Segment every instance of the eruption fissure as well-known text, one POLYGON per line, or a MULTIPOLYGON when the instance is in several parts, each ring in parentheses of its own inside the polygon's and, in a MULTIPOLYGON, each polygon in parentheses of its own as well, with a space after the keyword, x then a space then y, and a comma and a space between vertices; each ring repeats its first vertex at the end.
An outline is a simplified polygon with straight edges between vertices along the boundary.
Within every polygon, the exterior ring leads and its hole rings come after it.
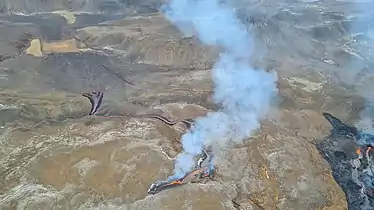
POLYGON ((254 69, 249 65, 249 61, 252 55, 253 47, 252 40, 244 24, 242 24, 236 16, 234 8, 230 8, 216 0, 171 0, 168 5, 161 7, 168 20, 187 36, 191 34, 192 31, 196 33, 200 41, 206 44, 214 46, 218 46, 223 49, 212 69, 212 79, 215 87, 213 96, 215 103, 222 105, 222 109, 216 112, 208 113, 207 116, 196 118, 195 125, 181 138, 183 151, 176 159, 174 175, 168 178, 181 178, 192 169, 195 164, 195 157, 203 152, 205 148, 211 148, 215 158, 219 154, 219 150, 228 145, 229 142, 238 142, 250 136, 253 131, 259 127, 259 122, 269 110, 271 102, 277 91, 276 85, 277 75, 275 72, 267 72, 254 69))

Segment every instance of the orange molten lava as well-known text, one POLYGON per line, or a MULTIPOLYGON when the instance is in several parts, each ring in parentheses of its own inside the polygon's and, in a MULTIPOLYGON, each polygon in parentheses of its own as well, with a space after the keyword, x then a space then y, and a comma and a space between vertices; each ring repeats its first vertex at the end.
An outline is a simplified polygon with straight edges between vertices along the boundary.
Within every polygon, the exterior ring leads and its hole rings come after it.
POLYGON ((358 149, 357 147, 356 152, 357 155, 361 155, 361 151, 359 147, 358 149))
POLYGON ((169 184, 171 185, 179 185, 183 184, 181 181, 177 180, 178 181, 174 181, 169 184))

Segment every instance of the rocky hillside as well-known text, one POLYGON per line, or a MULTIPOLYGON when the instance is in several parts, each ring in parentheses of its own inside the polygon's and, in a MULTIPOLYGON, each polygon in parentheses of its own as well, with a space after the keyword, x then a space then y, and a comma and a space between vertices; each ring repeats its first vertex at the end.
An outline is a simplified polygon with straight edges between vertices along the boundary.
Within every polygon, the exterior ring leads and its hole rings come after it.
POLYGON ((367 44, 371 39, 367 37, 372 17, 358 16, 351 3, 335 1, 324 2, 314 1, 232 1, 240 20, 245 23, 255 40, 255 55, 252 62, 255 67, 278 72, 279 99, 272 109, 269 119, 263 121, 260 129, 256 134, 239 145, 233 145, 224 151, 224 158, 218 162, 215 178, 204 183, 191 183, 147 197, 147 189, 154 181, 167 178, 172 172, 174 159, 181 150, 180 137, 187 129, 182 126, 171 127, 155 120, 132 117, 141 113, 157 113, 172 119, 196 118, 217 109, 211 98, 213 89, 210 72, 219 50, 202 44, 194 34, 186 38, 157 11, 162 1, 69 1, 65 0, 49 1, 6 0, 0 3, 0 139, 0 180, 0 209, 11 209, 226 209, 317 209, 334 210, 354 208, 332 175, 331 167, 314 145, 326 138, 331 127, 320 113, 327 111, 355 122, 364 106, 364 99, 356 92, 362 88, 357 81, 363 81, 367 90, 372 85, 365 73, 370 70, 371 56, 367 44), (89 116, 90 102, 80 94, 94 90, 104 92, 103 110, 106 114, 124 116, 119 118, 89 116), (347 72, 354 65, 359 72, 351 77, 347 72))

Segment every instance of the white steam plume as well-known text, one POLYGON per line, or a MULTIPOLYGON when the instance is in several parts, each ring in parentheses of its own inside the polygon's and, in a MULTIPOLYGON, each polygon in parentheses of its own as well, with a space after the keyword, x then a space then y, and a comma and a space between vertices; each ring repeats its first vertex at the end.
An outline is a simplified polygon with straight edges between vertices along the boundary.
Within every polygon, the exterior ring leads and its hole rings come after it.
POLYGON ((237 142, 249 137, 253 131, 259 127, 260 121, 269 110, 273 98, 277 92, 276 84, 277 78, 277 74, 254 69, 248 64, 253 51, 252 44, 253 40, 247 32, 245 27, 237 18, 233 9, 228 8, 217 0, 170 0, 169 5, 162 7, 166 17, 184 33, 189 36, 192 27, 202 42, 209 45, 213 45, 221 47, 223 51, 219 56, 212 70, 212 78, 215 86, 213 97, 216 103, 222 105, 223 108, 217 112, 210 113, 205 117, 201 117, 197 119, 195 128, 193 128, 182 137, 182 143, 184 151, 178 156, 175 165, 175 172, 174 176, 181 177, 195 165, 194 156, 201 154, 203 147, 221 148, 227 146, 229 142, 237 142))

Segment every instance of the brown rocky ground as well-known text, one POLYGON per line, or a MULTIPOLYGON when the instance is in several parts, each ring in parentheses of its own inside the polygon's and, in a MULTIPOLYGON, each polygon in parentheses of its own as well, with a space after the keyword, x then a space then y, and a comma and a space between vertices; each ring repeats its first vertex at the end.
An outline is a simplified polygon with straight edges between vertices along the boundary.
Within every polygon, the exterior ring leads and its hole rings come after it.
MULTIPOLYGON (((320 113, 326 111, 356 119, 357 113, 363 106, 363 99, 347 88, 340 86, 333 75, 344 68, 342 62, 356 57, 328 43, 331 37, 325 34, 332 25, 319 25, 308 28, 318 16, 337 20, 336 25, 343 24, 338 13, 309 11, 304 8, 305 21, 286 31, 280 31, 283 26, 297 20, 289 13, 282 11, 271 17, 253 16, 247 18, 249 27, 253 27, 264 57, 253 60, 256 66, 267 70, 274 69, 279 73, 279 102, 272 111, 270 119, 262 122, 262 128, 256 135, 240 144, 226 149, 224 158, 217 163, 217 173, 215 179, 204 184, 192 183, 147 197, 147 189, 152 182, 165 178, 172 173, 173 159, 180 150, 179 138, 185 130, 168 127, 155 120, 134 118, 129 116, 137 113, 157 112, 174 119, 195 118, 217 108, 211 101, 212 87, 210 76, 210 69, 217 54, 217 50, 201 45, 195 37, 184 37, 158 13, 148 13, 155 10, 157 4, 151 2, 127 7, 129 2, 118 8, 137 8, 147 14, 126 17, 76 12, 52 12, 67 9, 97 11, 91 6, 68 5, 56 2, 52 7, 45 5, 39 7, 46 13, 30 16, 4 15, 0 17, 0 180, 0 209, 7 209, 169 209, 318 209, 331 210, 348 209, 346 196, 332 176, 330 167, 317 150, 314 142, 323 139, 331 128, 320 113), (87 117, 90 108, 89 102, 79 94, 93 89, 106 92, 103 112, 119 115, 127 115, 122 118, 87 117)), ((25 6, 25 1, 5 1, 4 11, 36 12, 36 8, 25 6)), ((334 39, 342 40, 347 34, 334 33, 334 39)))

